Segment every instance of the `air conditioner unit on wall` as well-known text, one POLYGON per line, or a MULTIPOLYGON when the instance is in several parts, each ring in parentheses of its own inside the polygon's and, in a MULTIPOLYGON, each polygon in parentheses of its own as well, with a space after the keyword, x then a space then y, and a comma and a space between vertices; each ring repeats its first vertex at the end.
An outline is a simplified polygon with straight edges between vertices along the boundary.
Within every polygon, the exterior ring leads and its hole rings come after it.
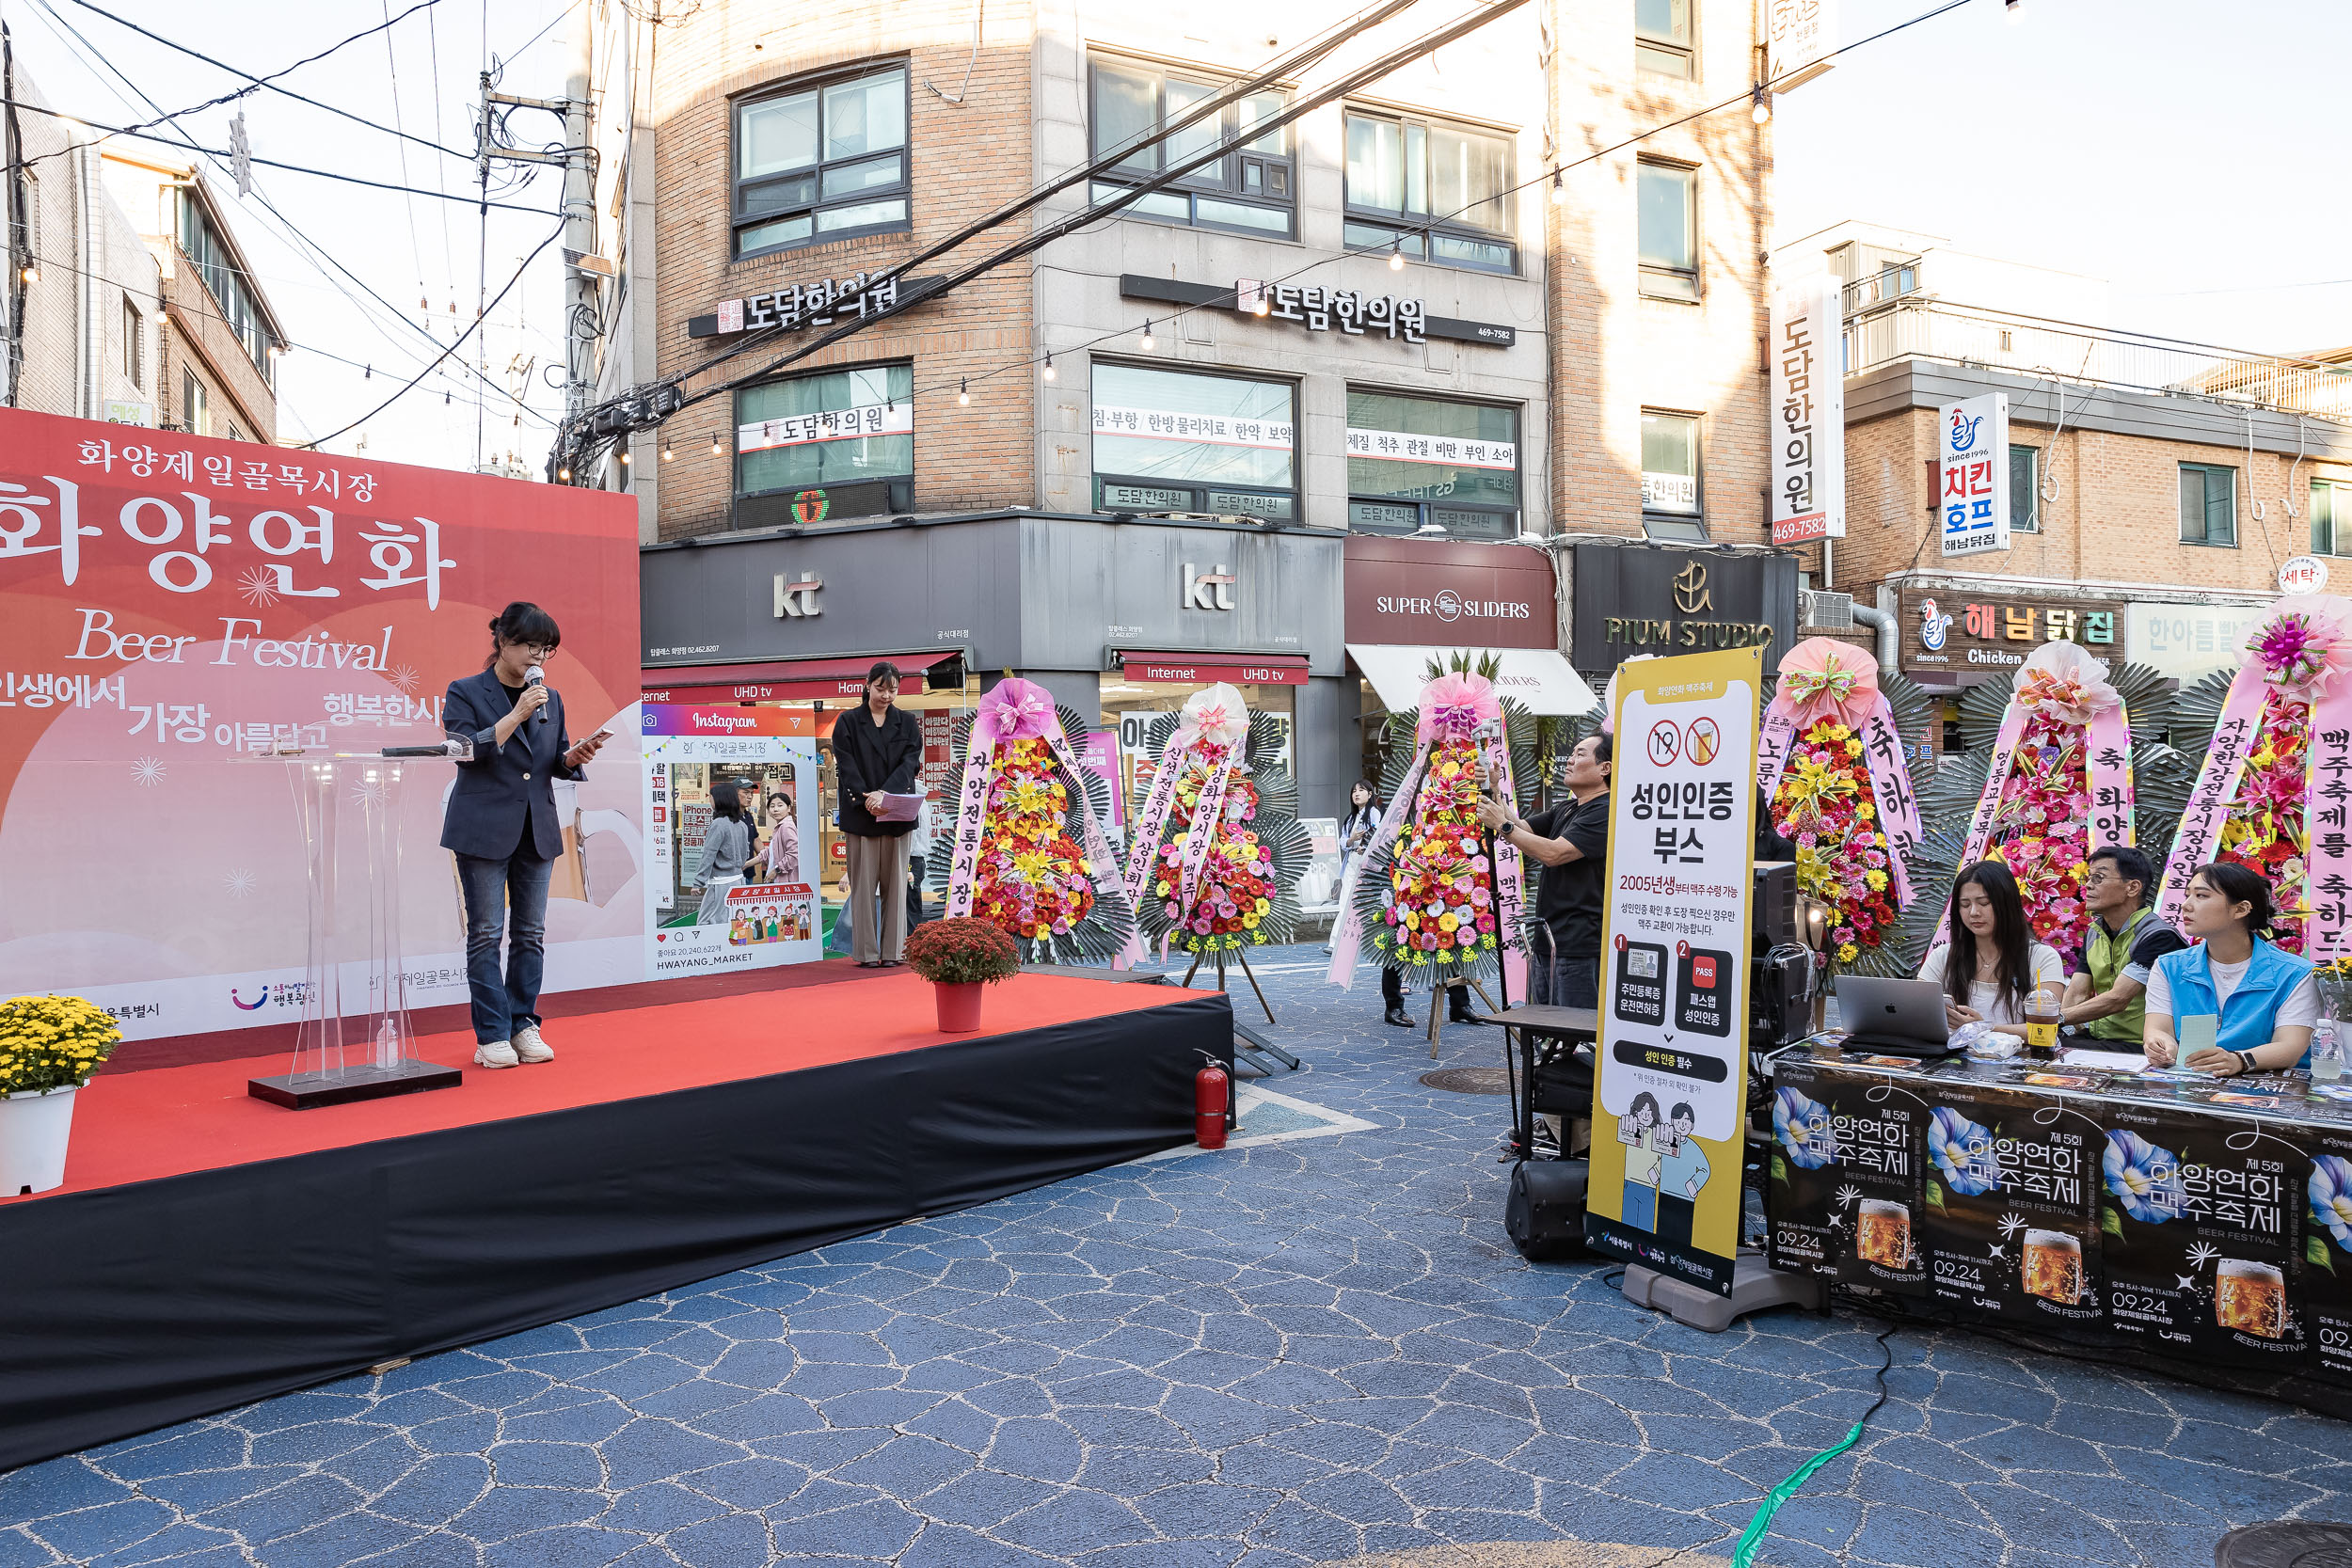
POLYGON ((1830 591, 1807 591, 1803 594, 1801 609, 1804 625, 1810 628, 1828 630, 1851 630, 1855 625, 1851 611, 1852 594, 1830 591))

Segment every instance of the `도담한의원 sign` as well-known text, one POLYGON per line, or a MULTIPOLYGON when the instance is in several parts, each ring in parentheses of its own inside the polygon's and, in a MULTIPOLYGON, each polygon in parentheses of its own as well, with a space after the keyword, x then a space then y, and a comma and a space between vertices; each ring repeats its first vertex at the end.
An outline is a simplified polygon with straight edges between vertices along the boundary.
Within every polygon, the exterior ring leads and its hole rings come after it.
POLYGON ((1594 1249, 1726 1295, 1731 1291, 1740 1224, 1749 1005, 1756 752, 1761 655, 1751 649, 1629 663, 1620 668, 1601 960, 1600 1025, 1585 1235, 1594 1249))

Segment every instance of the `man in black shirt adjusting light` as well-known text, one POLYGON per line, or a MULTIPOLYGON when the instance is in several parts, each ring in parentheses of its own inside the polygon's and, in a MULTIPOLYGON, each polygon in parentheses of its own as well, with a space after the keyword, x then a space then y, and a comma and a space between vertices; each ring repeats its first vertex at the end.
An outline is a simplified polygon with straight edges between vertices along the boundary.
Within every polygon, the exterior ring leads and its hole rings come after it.
POLYGON ((1536 904, 1545 938, 1531 965, 1529 1000, 1534 1004, 1597 1008, 1613 759, 1611 737, 1597 733, 1579 742, 1569 754, 1563 776, 1569 799, 1526 820, 1518 819, 1506 804, 1487 798, 1479 806, 1481 823, 1541 867, 1536 904))

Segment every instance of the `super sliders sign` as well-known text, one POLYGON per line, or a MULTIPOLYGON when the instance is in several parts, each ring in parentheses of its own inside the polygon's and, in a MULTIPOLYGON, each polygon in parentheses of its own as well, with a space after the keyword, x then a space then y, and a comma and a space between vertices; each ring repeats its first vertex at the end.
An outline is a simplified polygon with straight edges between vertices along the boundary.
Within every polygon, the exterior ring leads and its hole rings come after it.
POLYGON ((1740 1217, 1756 791, 1754 778, 1762 656, 1752 649, 1633 662, 1620 667, 1601 959, 1600 1026, 1585 1238, 1593 1249, 1726 1295, 1731 1292, 1740 1217))

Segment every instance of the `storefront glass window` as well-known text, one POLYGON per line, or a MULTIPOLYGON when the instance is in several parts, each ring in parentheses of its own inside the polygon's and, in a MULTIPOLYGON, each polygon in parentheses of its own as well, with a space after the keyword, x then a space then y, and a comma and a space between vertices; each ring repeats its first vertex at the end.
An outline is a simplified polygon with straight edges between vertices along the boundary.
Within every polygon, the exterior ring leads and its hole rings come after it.
POLYGON ((1642 497, 1644 513, 1694 517, 1700 514, 1698 420, 1692 416, 1645 410, 1642 414, 1642 497))
MULTIPOLYGON (((1120 739, 1119 752, 1124 816, 1150 792, 1152 768, 1147 738, 1152 722, 1160 714, 1180 712, 1186 698, 1206 685, 1127 681, 1122 673, 1115 673, 1101 676, 1102 722, 1106 730, 1115 730, 1120 739)), ((1291 742, 1295 714, 1294 688, 1286 685, 1250 685, 1237 687, 1252 714, 1266 713, 1276 718, 1280 737, 1280 752, 1272 759, 1295 773, 1291 742)))
POLYGON ((1519 415, 1515 407, 1410 397, 1352 388, 1348 394, 1347 440, 1351 530, 1402 535, 1434 523, 1458 538, 1507 538, 1518 531, 1519 415))
MULTIPOLYGON (((821 372, 744 388, 737 393, 738 460, 737 491, 739 498, 845 486, 877 486, 869 512, 898 504, 886 495, 893 483, 911 487, 914 444, 912 367, 904 363, 821 372)), ((868 492, 860 491, 841 499, 848 505, 868 492)))
POLYGON ((1097 362, 1091 367, 1097 509, 1106 511, 1176 511, 1293 519, 1298 515, 1295 457, 1295 389, 1291 384, 1185 373, 1146 367, 1097 362))

